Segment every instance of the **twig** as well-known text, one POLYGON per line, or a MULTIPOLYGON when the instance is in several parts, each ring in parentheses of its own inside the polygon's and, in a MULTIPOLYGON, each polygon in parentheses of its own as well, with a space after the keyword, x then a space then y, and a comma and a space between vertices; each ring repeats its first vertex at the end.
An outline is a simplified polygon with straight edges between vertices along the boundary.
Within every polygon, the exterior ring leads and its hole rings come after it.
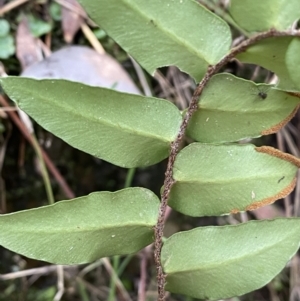
POLYGON ((174 183, 173 174, 173 168, 176 157, 179 152, 181 143, 184 137, 187 126, 193 114, 198 108, 198 102, 203 90, 214 75, 224 66, 229 62, 238 54, 247 50, 248 47, 264 39, 272 37, 289 36, 300 36, 300 31, 294 31, 293 32, 287 31, 281 32, 271 29, 271 30, 261 33, 244 41, 234 48, 231 51, 228 55, 223 58, 220 62, 213 66, 209 66, 207 71, 203 78, 195 90, 192 99, 182 123, 178 134, 175 140, 171 144, 171 149, 166 172, 165 173, 164 188, 162 192, 160 208, 159 209, 159 214, 157 223, 154 229, 155 234, 154 251, 154 258, 157 274, 158 296, 158 301, 165 301, 165 277, 162 266, 160 261, 164 226, 164 218, 166 211, 170 191, 174 183))
POLYGON ((110 276, 114 278, 115 285, 116 285, 124 299, 124 300, 128 301, 132 301, 132 300, 127 291, 124 287, 122 282, 120 280, 117 274, 112 267, 108 258, 102 258, 102 261, 104 266, 108 272, 110 276))
POLYGON ((8 107, 10 108, 5 107, 7 108, 0 108, 0 111, 3 112, 14 111, 18 111, 18 108, 16 107, 8 107))
POLYGON ((64 293, 64 272, 63 267, 62 265, 58 265, 57 268, 57 287, 58 289, 56 295, 54 297, 53 301, 60 301, 64 293))
POLYGON ((1 275, 0 276, 0 280, 10 280, 18 278, 20 278, 33 275, 50 273, 55 271, 57 270, 57 266, 55 265, 52 265, 48 266, 37 268, 30 269, 16 272, 9 273, 1 275))
POLYGON ((299 300, 300 296, 300 288, 298 283, 295 287, 293 287, 291 291, 289 300, 291 301, 295 301, 299 300))
MULTIPOLYGON (((284 138, 288 147, 289 147, 290 151, 294 156, 299 157, 300 155, 299 151, 290 133, 287 129, 283 128, 282 127, 281 131, 284 138)), ((291 195, 289 195, 284 198, 284 205, 285 209, 286 217, 291 217, 292 215, 292 204, 291 195)), ((279 149, 281 150, 280 147, 279 149)))
POLYGON ((84 280, 79 277, 77 277, 76 280, 79 285, 81 284, 85 286, 88 290, 98 297, 99 297, 100 300, 105 300, 106 296, 106 292, 102 292, 99 288, 94 286, 87 281, 84 280))
POLYGON ((293 140, 293 139, 289 131, 284 128, 281 129, 284 138, 290 150, 290 151, 294 156, 299 157, 300 157, 300 152, 297 147, 297 146, 293 140))
POLYGON ((140 278, 138 288, 138 300, 141 301, 146 301, 146 290, 147 272, 147 263, 151 250, 151 246, 147 246, 141 253, 140 266, 140 278))
POLYGON ((270 293, 271 300, 269 301, 280 301, 280 300, 276 292, 272 283, 268 283, 270 284, 267 284, 267 287, 270 293))
POLYGON ((83 33, 87 39, 96 51, 100 54, 105 54, 105 51, 103 47, 90 28, 85 22, 82 22, 81 27, 81 29, 83 33))
POLYGON ((300 173, 298 169, 297 176, 297 181, 295 193, 294 202, 294 216, 297 217, 300 215, 300 173))
POLYGON ((1 8, 0 9, 0 16, 1 16, 6 13, 15 8, 29 1, 30 0, 16 0, 11 2, 10 2, 5 5, 1 8))
MULTIPOLYGON (((176 91, 177 96, 176 99, 176 103, 180 110, 181 110, 185 109, 188 105, 188 101, 185 98, 183 91, 182 79, 180 78, 180 74, 182 77, 182 74, 179 69, 174 66, 170 66, 168 70, 168 73, 170 73, 170 77, 172 78, 173 84, 176 91)), ((188 99, 192 98, 191 97, 191 94, 190 96, 188 99)))
POLYGON ((100 259, 96 261, 87 266, 79 272, 78 277, 82 278, 88 273, 94 269, 102 265, 103 264, 102 259, 100 259))
POLYGON ((138 77, 141 85, 143 89, 144 95, 150 97, 152 97, 152 93, 150 87, 148 83, 145 75, 142 69, 138 63, 130 56, 131 61, 138 77))
POLYGON ((176 89, 172 87, 168 79, 158 70, 157 69, 154 75, 155 80, 156 79, 160 86, 162 90, 162 94, 164 98, 170 98, 171 94, 177 95, 176 94, 176 89))

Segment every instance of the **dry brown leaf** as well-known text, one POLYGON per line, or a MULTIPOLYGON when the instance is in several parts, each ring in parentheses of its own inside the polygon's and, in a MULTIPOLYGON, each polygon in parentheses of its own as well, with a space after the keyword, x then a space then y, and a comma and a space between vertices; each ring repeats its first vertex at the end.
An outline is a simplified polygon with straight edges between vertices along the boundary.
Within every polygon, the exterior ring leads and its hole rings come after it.
POLYGON ((67 43, 71 43, 73 40, 75 35, 80 28, 82 23, 85 19, 81 15, 85 15, 85 11, 83 9, 78 3, 76 0, 64 0, 68 5, 66 6, 70 7, 74 7, 74 11, 64 6, 62 6, 62 31, 63 29, 64 38, 67 43), (81 11, 80 15, 75 11, 81 11))
POLYGON ((26 17, 23 17, 22 21, 19 24, 17 29, 16 38, 16 55, 21 64, 22 68, 23 69, 43 59, 42 54, 40 47, 39 47, 37 39, 30 33, 28 21, 26 17))

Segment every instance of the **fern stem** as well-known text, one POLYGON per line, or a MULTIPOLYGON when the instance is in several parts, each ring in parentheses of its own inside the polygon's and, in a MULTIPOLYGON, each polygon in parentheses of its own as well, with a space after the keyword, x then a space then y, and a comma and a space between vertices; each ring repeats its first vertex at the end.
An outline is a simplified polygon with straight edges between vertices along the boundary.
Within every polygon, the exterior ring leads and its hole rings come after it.
POLYGON ((175 181, 173 178, 173 168, 176 157, 180 150, 180 146, 183 141, 186 129, 193 114, 198 108, 198 101, 204 89, 212 77, 224 66, 229 62, 238 54, 247 50, 248 47, 260 41, 271 37, 288 36, 300 36, 300 31, 279 31, 273 29, 260 33, 246 40, 245 40, 235 47, 231 49, 230 53, 224 57, 215 65, 209 66, 205 75, 194 91, 190 104, 181 124, 180 129, 176 138, 171 144, 171 149, 165 174, 164 187, 161 196, 161 202, 159 210, 158 220, 156 225, 154 228, 155 237, 154 248, 154 259, 157 273, 158 301, 165 301, 165 280, 166 276, 163 271, 163 268, 160 261, 161 254, 161 250, 163 243, 163 236, 165 217, 170 191, 175 181))

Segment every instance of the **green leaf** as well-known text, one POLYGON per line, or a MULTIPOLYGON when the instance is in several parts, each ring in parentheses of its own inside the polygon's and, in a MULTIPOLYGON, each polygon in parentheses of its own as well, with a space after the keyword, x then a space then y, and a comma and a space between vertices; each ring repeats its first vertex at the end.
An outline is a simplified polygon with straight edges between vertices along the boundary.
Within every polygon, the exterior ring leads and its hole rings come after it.
POLYGON ((42 20, 37 18, 34 16, 30 14, 31 15, 27 15, 27 17, 29 24, 30 30, 34 37, 39 37, 51 31, 52 29, 52 25, 50 22, 46 22, 42 20))
POLYGON ((234 20, 238 23, 241 27, 250 32, 259 31, 264 31, 268 30, 272 28, 279 30, 283 30, 287 29, 296 21, 300 18, 300 2, 297 0, 263 0, 265 1, 257 0, 231 0, 230 4, 231 3, 229 11, 234 20))
POLYGON ((15 49, 13 37, 10 35, 4 37, 0 37, 0 59, 6 59, 8 58, 15 53, 15 49))
POLYGON ((178 109, 171 103, 165 100, 122 93, 103 88, 93 87, 78 83, 62 80, 38 80, 16 77, 1 78, 2 86, 11 99, 15 101, 19 107, 27 113, 46 129, 61 138, 74 147, 112 163, 124 167, 134 167, 147 166, 160 161, 169 156, 170 143, 175 139, 181 123, 182 118, 178 109))
POLYGON ((2 38, 7 36, 8 35, 10 30, 10 26, 8 21, 4 19, 0 19, 0 37, 2 37, 2 38))
POLYGON ((300 55, 299 57, 300 49, 300 39, 293 39, 290 44, 287 50, 286 57, 286 65, 290 76, 295 86, 296 86, 298 91, 300 91, 300 67, 299 69, 300 63, 300 55))
POLYGON ((61 7, 58 3, 54 2, 51 2, 49 8, 49 12, 53 20, 58 21, 60 21, 62 19, 61 15, 62 15, 61 11, 61 7))
POLYGON ((15 53, 15 49, 13 37, 9 34, 10 28, 9 22, 3 19, 0 19, 0 59, 6 59, 8 58, 15 53))
POLYGON ((287 262, 295 253, 299 247, 300 233, 300 219, 277 219, 275 220, 253 221, 239 225, 218 227, 205 227, 175 234, 168 239, 163 245, 161 259, 164 271, 167 275, 166 280, 166 290, 175 293, 184 294, 195 298, 212 300, 223 299, 244 294, 264 286, 277 274, 282 270, 287 262))
POLYGON ((256 137, 277 132, 293 117, 300 103, 300 98, 279 90, 273 89, 271 85, 261 84, 257 85, 251 81, 248 81, 234 76, 230 74, 218 74, 213 77, 201 96, 198 109, 193 115, 187 130, 187 135, 198 141, 207 143, 236 141, 246 138, 256 137))
POLYGON ((241 62, 259 65, 275 73, 279 77, 280 81, 278 86, 284 90, 298 90, 297 86, 293 82, 291 78, 285 62, 287 53, 290 43, 294 40, 300 38, 294 37, 274 37, 265 39, 249 47, 245 52, 238 54, 236 58, 240 60, 241 62))
POLYGON ((156 68, 165 66, 174 65, 193 76, 198 81, 202 78, 207 69, 208 65, 216 64, 229 50, 231 42, 231 35, 229 27, 225 22, 193 0, 153 0, 149 1, 141 0, 80 0, 81 3, 97 24, 99 24, 104 30, 145 68, 150 74, 154 74, 156 68))
POLYGON ((0 215, 0 245, 13 251, 32 258, 58 264, 77 264, 91 262, 102 257, 133 253, 153 242, 153 227, 156 223, 159 205, 159 200, 151 191, 141 188, 129 188, 116 192, 96 192, 89 195, 71 200, 58 202, 52 205, 5 215, 0 215))
POLYGON ((271 203, 289 194, 295 186, 295 179, 300 160, 290 155, 281 152, 271 147, 258 147, 248 144, 215 145, 209 144, 193 143, 180 151, 175 161, 173 176, 175 182, 171 189, 168 205, 174 209, 184 214, 192 216, 204 216, 219 215, 248 210, 253 210, 271 203))

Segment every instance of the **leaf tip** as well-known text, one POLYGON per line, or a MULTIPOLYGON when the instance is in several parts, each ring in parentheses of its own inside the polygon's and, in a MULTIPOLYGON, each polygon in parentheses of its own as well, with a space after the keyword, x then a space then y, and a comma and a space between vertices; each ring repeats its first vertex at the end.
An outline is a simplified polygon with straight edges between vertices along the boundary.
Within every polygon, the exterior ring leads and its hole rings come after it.
MULTIPOLYGON (((300 107, 300 103, 286 118, 277 124, 269 128, 262 131, 261 134, 262 135, 269 135, 275 133, 276 133, 288 123, 295 115, 300 107)), ((299 95, 300 97, 300 94, 299 95)))
MULTIPOLYGON (((273 203, 279 199, 281 199, 285 197, 291 193, 295 187, 297 179, 298 178, 294 178, 291 183, 278 193, 276 195, 269 197, 257 202, 252 203, 251 205, 247 206, 245 210, 248 211, 252 211, 260 208, 264 206, 269 205, 273 203)), ((278 180, 281 181, 282 179, 282 178, 278 180)))
POLYGON ((285 153, 279 150, 269 146, 263 146, 259 147, 255 147, 255 150, 258 152, 265 153, 269 155, 273 156, 286 161, 300 168, 300 159, 290 154, 285 153))

